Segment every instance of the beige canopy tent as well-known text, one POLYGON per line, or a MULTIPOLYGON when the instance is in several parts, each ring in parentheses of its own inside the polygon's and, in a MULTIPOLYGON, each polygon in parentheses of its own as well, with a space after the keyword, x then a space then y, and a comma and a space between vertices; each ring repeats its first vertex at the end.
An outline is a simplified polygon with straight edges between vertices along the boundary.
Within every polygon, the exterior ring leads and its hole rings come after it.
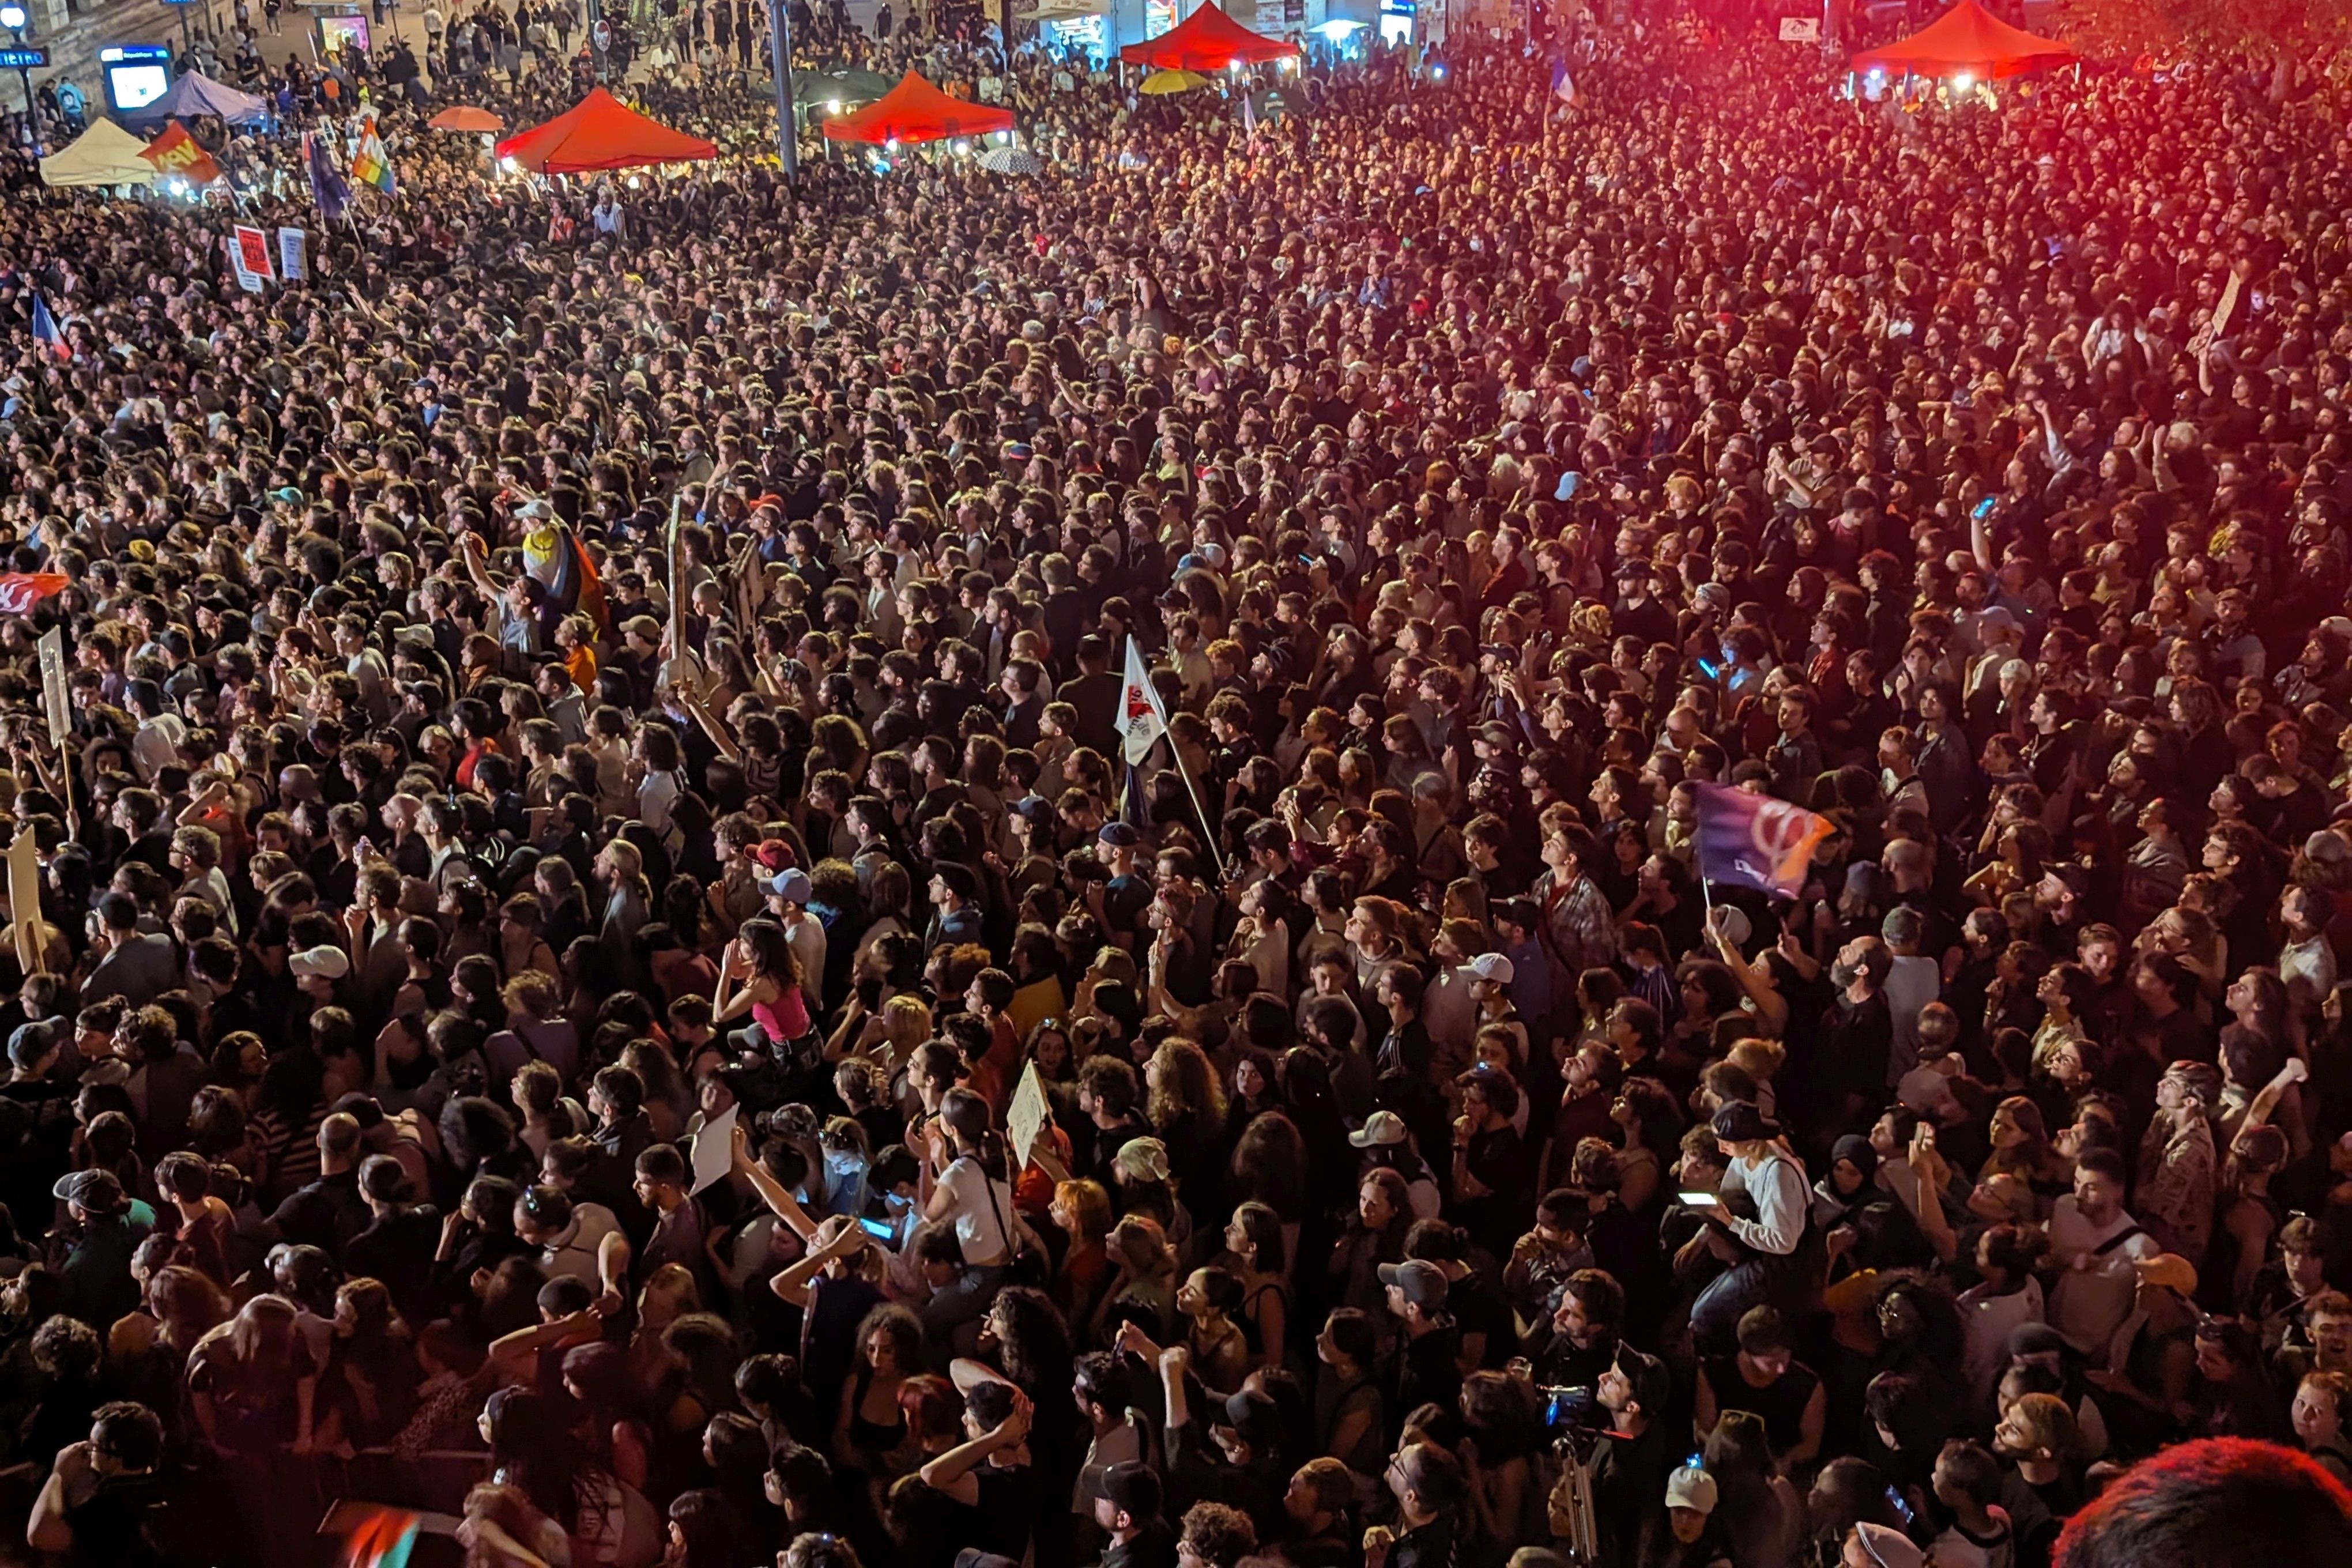
POLYGON ((45 184, 54 187, 86 187, 146 184, 153 180, 159 171, 141 154, 146 144, 142 139, 108 120, 100 119, 83 135, 59 152, 40 161, 40 173, 45 184))

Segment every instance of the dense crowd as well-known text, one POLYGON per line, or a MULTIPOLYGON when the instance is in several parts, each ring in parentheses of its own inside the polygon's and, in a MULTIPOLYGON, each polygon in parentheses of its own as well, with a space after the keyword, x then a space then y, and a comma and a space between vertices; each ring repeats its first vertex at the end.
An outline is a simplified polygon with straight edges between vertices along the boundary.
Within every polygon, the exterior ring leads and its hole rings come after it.
MULTIPOLYGON (((2327 1561, 2352 1535, 2352 1039, 2334 943, 2352 935, 2351 92, 2290 72, 2217 64, 1852 100, 1810 52, 1708 22, 1585 18, 1545 47, 1311 64, 1283 113, 1243 119, 1221 89, 1168 99, 1026 49, 997 84, 1045 172, 1008 180, 949 150, 873 166, 817 147, 786 186, 755 75, 696 69, 694 36, 631 94, 726 153, 692 174, 534 183, 421 121, 457 95, 528 124, 580 85, 569 45, 456 72, 479 16, 443 24, 430 88, 357 65, 274 78, 275 124, 209 128, 246 222, 311 226, 314 278, 246 293, 225 266, 226 207, 19 191, 0 206, 0 543, 65 588, 0 623, 0 808, 40 868, 0 957, 0 1507, 32 1551, 75 1563, 314 1563, 373 1503, 455 1515, 420 1564, 1236 1568, 2023 1568, 2327 1561), (1829 819, 1794 900, 1698 879, 1700 784, 1766 793, 1829 819), (400 184, 320 225, 299 149, 362 98, 375 104, 400 184), (1167 732, 1129 762, 1129 657, 1147 668, 1167 732), (36 638, 62 632, 71 732, 50 734, 36 638)), ((1001 58, 927 16, 884 41, 813 16, 803 60, 974 82, 1001 58)))

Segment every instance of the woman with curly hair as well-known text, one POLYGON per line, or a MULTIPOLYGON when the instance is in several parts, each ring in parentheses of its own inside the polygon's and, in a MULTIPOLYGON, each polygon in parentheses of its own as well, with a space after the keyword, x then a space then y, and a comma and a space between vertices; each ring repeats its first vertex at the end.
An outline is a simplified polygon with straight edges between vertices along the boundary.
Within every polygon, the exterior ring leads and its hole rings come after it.
POLYGON ((1672 1092, 1650 1078, 1627 1078, 1612 1107, 1611 1118, 1622 1131, 1623 1141, 1616 1158, 1618 1198, 1630 1214, 1647 1215, 1664 1190, 1664 1169, 1669 1152, 1676 1147, 1684 1121, 1672 1092))
POLYGON ((1148 1117, 1167 1152, 1170 1168, 1194 1213, 1206 1224, 1223 1210, 1217 1197, 1224 1188, 1219 1157, 1225 1100, 1216 1070, 1201 1047, 1187 1039, 1171 1038, 1161 1041, 1144 1068, 1148 1117))

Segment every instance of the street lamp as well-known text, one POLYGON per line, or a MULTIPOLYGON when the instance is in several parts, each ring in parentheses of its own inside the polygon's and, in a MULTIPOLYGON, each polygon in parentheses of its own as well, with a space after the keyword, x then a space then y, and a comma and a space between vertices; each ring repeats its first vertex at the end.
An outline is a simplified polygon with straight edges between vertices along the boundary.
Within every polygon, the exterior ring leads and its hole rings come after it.
POLYGON ((27 121, 35 120, 35 105, 29 73, 34 58, 26 50, 24 33, 30 18, 24 5, 13 0, 7 0, 0 5, 0 27, 8 30, 16 47, 9 52, 20 79, 27 121))

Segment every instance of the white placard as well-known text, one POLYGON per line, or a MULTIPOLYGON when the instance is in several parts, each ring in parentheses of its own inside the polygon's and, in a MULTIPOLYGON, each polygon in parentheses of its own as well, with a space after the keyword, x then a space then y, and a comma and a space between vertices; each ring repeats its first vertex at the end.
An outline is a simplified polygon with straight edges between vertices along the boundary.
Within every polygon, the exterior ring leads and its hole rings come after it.
POLYGON ((732 1168, 732 1134, 738 1120, 738 1108, 732 1106, 708 1122, 695 1136, 691 1162, 693 1184, 689 1193, 698 1194, 726 1177, 732 1168))

